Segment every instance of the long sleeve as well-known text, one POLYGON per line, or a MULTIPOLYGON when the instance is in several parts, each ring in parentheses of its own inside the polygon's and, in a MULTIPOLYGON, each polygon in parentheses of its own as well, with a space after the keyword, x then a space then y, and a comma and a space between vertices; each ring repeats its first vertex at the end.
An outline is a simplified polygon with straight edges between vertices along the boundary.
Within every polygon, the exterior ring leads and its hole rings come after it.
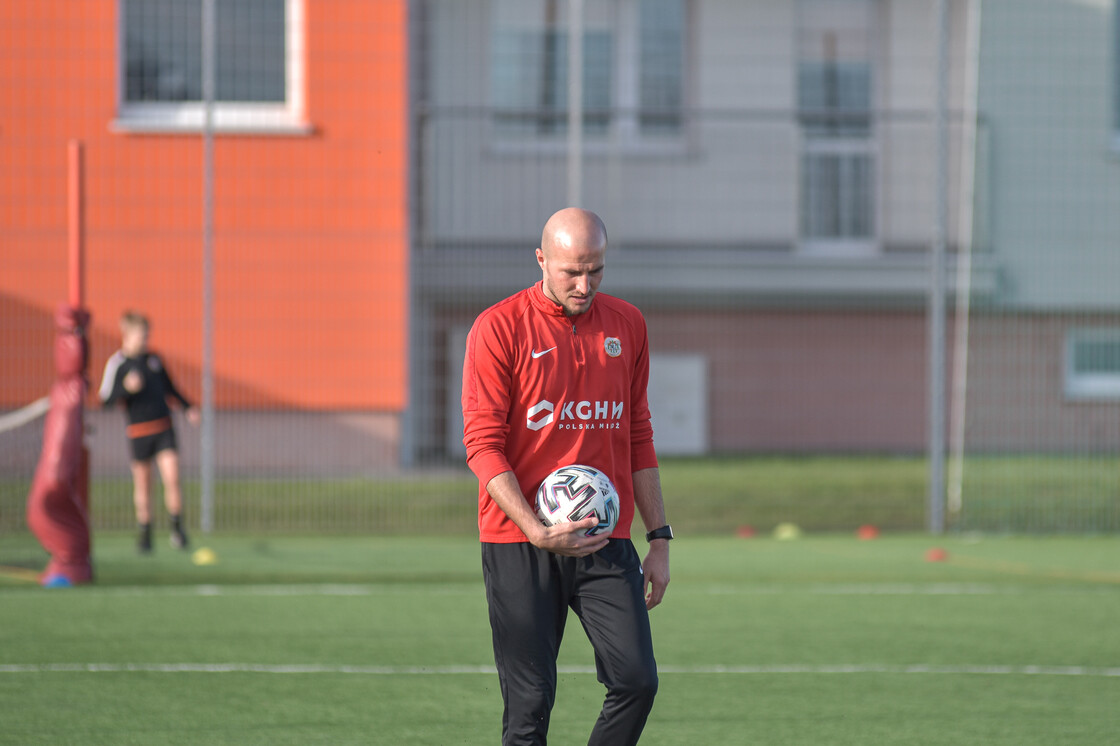
POLYGON ((634 337, 642 341, 642 346, 636 358, 633 376, 631 380, 631 422, 630 426, 631 446, 631 471, 636 472, 644 469, 658 467, 658 462, 654 445, 654 437, 650 412, 648 404, 649 356, 648 334, 644 318, 636 314, 635 319, 636 332, 634 337))
POLYGON ((161 364, 160 369, 160 373, 166 394, 175 399, 180 403, 183 409, 187 409, 192 406, 191 402, 178 390, 173 381, 165 366, 161 364))
POLYGON ((109 407, 126 397, 127 393, 123 386, 123 380, 125 372, 125 356, 118 350, 107 360, 99 390, 99 397, 103 406, 109 407))
POLYGON ((509 423, 511 365, 507 354, 493 329, 493 315, 483 315, 477 320, 468 337, 464 364, 462 402, 464 422, 464 441, 469 466, 483 485, 499 474, 513 469, 506 453, 509 423))

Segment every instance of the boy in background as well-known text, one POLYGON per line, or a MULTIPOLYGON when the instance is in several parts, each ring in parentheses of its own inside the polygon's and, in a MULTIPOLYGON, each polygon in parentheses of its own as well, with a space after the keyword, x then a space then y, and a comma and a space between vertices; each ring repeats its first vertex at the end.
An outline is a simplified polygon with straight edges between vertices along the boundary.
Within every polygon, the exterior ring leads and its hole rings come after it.
POLYGON ((177 445, 168 398, 178 400, 192 426, 200 422, 200 414, 175 386, 160 358, 147 349, 150 323, 145 316, 134 311, 125 311, 120 322, 122 345, 107 361, 99 394, 103 405, 107 407, 119 402, 125 410, 134 486, 134 506, 139 527, 138 550, 144 554, 152 552, 150 502, 153 458, 157 463, 163 484, 165 505, 171 519, 171 545, 178 549, 187 549, 189 541, 182 524, 182 503, 177 445))

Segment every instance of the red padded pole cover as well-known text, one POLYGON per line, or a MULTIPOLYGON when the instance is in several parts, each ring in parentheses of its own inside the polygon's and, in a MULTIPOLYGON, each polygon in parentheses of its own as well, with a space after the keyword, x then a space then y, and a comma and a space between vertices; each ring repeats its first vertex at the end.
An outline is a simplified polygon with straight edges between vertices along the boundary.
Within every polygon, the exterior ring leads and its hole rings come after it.
POLYGON ((46 417, 42 450, 28 498, 27 514, 28 526, 52 557, 41 579, 45 585, 63 579, 72 585, 92 581, 91 539, 88 515, 88 496, 83 481, 88 466, 83 444, 83 408, 88 386, 86 371, 88 348, 85 332, 89 322, 89 313, 63 304, 56 313, 55 363, 56 378, 49 395, 50 409, 46 417))

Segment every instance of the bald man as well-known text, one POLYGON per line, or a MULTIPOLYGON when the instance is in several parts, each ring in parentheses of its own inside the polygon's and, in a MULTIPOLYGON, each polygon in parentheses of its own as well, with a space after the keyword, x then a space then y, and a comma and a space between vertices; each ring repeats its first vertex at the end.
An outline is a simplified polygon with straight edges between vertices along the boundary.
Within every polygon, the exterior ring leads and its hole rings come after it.
POLYGON ((669 542, 673 533, 666 521, 647 398, 649 351, 645 319, 635 306, 598 291, 606 267, 607 233, 601 218, 587 210, 566 207, 547 220, 536 255, 542 280, 480 313, 468 336, 464 367, 462 401, 467 462, 479 480, 479 532, 494 651, 504 705, 502 744, 545 744, 556 687, 556 660, 570 607, 577 614, 594 649, 599 681, 607 688, 604 704, 588 743, 613 746, 638 743, 658 687, 648 612, 661 602, 669 581, 669 542), (606 474, 618 490, 621 517, 610 536, 584 534, 598 518, 548 527, 537 520, 532 499, 540 483, 554 469, 573 464, 590 465, 606 474), (636 510, 645 525, 648 554, 641 560, 629 535, 636 510))

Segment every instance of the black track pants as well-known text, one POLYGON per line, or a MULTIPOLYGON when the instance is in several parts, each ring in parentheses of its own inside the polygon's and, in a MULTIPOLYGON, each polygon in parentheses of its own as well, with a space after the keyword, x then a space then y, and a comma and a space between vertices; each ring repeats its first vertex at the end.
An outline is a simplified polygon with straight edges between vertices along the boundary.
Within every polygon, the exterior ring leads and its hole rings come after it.
POLYGON ((658 685, 648 614, 645 605, 640 559, 630 540, 612 538, 606 548, 589 557, 578 559, 558 556, 525 543, 505 544, 482 543, 482 559, 496 663, 504 705, 502 746, 545 745, 557 680, 556 663, 569 607, 577 613, 594 650, 598 679, 608 689, 603 708, 589 740, 589 746, 623 746, 637 743, 653 704, 658 685))

